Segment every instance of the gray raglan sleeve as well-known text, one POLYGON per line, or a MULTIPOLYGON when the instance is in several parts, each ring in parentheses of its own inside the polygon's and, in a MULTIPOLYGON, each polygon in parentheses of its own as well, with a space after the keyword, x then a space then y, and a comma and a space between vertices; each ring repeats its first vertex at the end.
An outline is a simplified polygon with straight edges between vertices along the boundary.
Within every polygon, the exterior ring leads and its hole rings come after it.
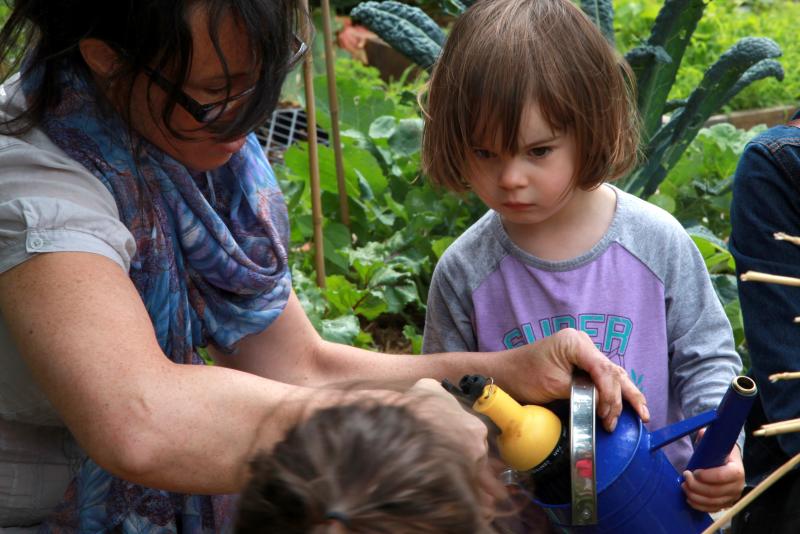
POLYGON ((442 352, 477 351, 477 342, 472 321, 472 306, 467 285, 467 277, 458 275, 460 267, 449 249, 442 257, 434 271, 429 291, 422 350, 425 354, 442 352))
POLYGON ((684 415, 689 417, 716 407, 730 385, 733 378, 741 371, 742 362, 735 349, 732 330, 724 310, 716 294, 701 254, 689 235, 681 229, 674 234, 668 255, 671 259, 666 272, 666 302, 670 363, 671 386, 680 400, 684 415))
MULTIPOLYGON (((733 380, 742 370, 742 362, 735 349, 732 329, 710 279, 703 258, 690 236, 682 230, 674 236, 670 249, 672 259, 667 271, 666 292, 667 320, 670 362, 670 384, 681 404, 682 411, 687 418, 717 407, 733 380)), ((741 451, 744 446, 744 429, 736 440, 741 451)))

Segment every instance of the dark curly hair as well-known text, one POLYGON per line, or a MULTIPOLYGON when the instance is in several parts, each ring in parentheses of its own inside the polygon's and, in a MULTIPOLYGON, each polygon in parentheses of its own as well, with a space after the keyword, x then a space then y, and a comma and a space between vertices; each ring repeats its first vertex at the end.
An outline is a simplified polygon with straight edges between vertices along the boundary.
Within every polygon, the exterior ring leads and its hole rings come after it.
POLYGON ((422 533, 470 533, 491 532, 483 517, 478 492, 477 469, 452 441, 416 417, 405 406, 377 404, 373 405, 344 405, 318 410, 307 420, 295 426, 271 453, 261 451, 250 464, 252 477, 241 497, 236 533, 243 534, 277 532, 289 534, 336 532, 401 534, 422 533))
MULTIPOLYGON (((6 132, 20 134, 38 125, 46 113, 59 102, 61 95, 57 74, 60 69, 71 68, 91 79, 79 49, 80 41, 87 38, 99 39, 109 45, 124 61, 116 77, 115 86, 129 94, 135 77, 149 68, 160 71, 168 67, 175 87, 179 88, 186 82, 192 60, 192 37, 188 15, 197 5, 208 11, 208 32, 225 71, 228 96, 232 88, 226 60, 221 51, 219 30, 225 14, 232 14, 249 41, 257 81, 253 90, 260 98, 249 98, 234 120, 221 126, 220 138, 233 138, 249 132, 265 122, 276 106, 284 79, 293 65, 289 62, 297 48, 296 30, 301 14, 296 0, 14 0, 10 15, 0 33, 0 65, 10 63, 12 73, 24 57, 23 71, 36 70, 42 74, 38 92, 28 96, 28 110, 4 125, 6 132)), ((170 127, 170 119, 177 103, 177 89, 168 92, 166 104, 161 112, 161 119, 174 136, 183 137, 170 127)))

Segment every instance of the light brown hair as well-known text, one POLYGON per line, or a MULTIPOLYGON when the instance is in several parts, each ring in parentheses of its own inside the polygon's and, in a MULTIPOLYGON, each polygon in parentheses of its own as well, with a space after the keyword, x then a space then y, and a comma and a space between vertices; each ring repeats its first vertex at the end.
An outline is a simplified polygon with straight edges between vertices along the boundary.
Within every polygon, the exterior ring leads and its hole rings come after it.
POLYGON ((490 532, 482 516, 477 469, 451 440, 416 417, 403 405, 372 404, 354 404, 321 409, 291 429, 271 453, 262 451, 250 464, 252 476, 241 498, 235 532, 242 534, 277 532, 284 534, 331 533, 337 532, 402 534, 421 533, 473 533, 490 532))
POLYGON ((585 14, 568 0, 479 0, 456 20, 431 75, 424 107, 426 116, 422 146, 422 168, 435 183, 455 191, 467 190, 470 172, 471 148, 485 139, 498 139, 504 152, 516 153, 520 121, 527 106, 536 101, 544 118, 554 131, 574 134, 577 152, 573 185, 587 190, 624 175, 635 165, 639 140, 633 76, 630 68, 585 14))

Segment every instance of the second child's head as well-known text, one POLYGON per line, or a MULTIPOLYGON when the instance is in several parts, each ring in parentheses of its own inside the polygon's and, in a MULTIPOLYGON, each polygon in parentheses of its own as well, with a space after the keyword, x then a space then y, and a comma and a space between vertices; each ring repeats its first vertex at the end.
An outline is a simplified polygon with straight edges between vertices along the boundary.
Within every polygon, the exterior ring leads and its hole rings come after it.
POLYGON ((290 430, 271 452, 261 452, 251 463, 252 478, 242 495, 236 529, 239 534, 278 532, 285 534, 362 533, 473 533, 490 532, 484 516, 486 503, 480 497, 479 469, 461 453, 455 441, 421 420, 403 405, 357 405, 353 404, 321 409, 290 430))
POLYGON ((512 191, 533 187, 557 204, 577 188, 588 191, 606 181, 622 177, 635 163, 638 144, 638 124, 630 69, 591 21, 568 0, 480 0, 456 20, 431 77, 428 89, 423 147, 423 167, 434 182, 457 192, 472 188, 490 208, 498 209, 497 203, 511 213, 538 199, 512 191))

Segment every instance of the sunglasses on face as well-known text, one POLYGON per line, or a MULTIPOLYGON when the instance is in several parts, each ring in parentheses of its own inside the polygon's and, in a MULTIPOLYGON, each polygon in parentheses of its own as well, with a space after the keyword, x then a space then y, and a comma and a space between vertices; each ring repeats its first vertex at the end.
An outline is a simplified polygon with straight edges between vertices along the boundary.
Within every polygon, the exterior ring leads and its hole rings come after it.
MULTIPOLYGON (((206 124, 214 121, 223 114, 230 104, 250 96, 256 90, 255 85, 239 93, 211 103, 202 104, 187 94, 157 71, 145 66, 143 70, 153 82, 166 92, 173 92, 176 96, 175 102, 186 110, 197 122, 206 124)), ((294 38, 295 50, 288 63, 290 69, 301 59, 309 47, 295 33, 294 38)))

